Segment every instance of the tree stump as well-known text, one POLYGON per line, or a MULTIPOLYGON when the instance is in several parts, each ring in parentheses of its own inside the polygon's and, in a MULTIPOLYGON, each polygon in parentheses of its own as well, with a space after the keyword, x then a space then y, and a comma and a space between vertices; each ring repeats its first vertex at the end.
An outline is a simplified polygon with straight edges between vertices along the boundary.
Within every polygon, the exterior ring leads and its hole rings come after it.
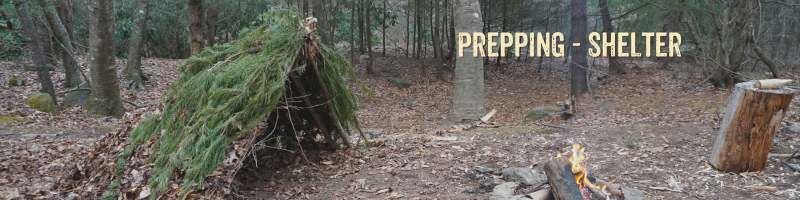
POLYGON ((754 87, 755 81, 750 81, 736 84, 732 95, 725 110, 725 114, 712 150, 709 161, 711 165, 722 171, 736 173, 750 171, 760 171, 765 169, 769 151, 774 137, 793 97, 795 91, 786 87, 775 89, 758 89, 754 87))
POLYGON ((570 163, 565 156, 561 158, 555 158, 551 160, 544 166, 544 170, 551 188, 552 193, 556 200, 582 200, 584 199, 579 187, 576 182, 575 177, 572 171, 570 163))

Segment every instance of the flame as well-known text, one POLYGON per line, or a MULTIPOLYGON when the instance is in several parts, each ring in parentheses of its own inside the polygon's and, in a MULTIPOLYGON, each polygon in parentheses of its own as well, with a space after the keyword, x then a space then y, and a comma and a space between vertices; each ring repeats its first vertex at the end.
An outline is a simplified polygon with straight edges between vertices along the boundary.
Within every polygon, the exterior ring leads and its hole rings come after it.
MULTIPOLYGON (((587 159, 584 154, 585 148, 581 147, 579 143, 574 143, 570 151, 572 155, 567 159, 571 164, 571 169, 573 173, 577 184, 581 190, 588 188, 596 189, 605 195, 606 199, 610 199, 610 192, 606 191, 606 186, 600 187, 597 186, 592 183, 589 180, 587 176, 586 164, 581 162, 587 159)), ((559 153, 556 157, 557 158, 563 157, 559 153)))

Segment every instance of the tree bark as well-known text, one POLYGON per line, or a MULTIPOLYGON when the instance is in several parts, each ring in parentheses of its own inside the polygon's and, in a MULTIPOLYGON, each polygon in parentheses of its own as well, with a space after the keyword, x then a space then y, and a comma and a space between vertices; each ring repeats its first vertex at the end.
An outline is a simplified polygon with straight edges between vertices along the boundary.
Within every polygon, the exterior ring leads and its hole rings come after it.
MULTIPOLYGON (((571 88, 571 95, 577 98, 579 96, 589 91, 587 76, 587 57, 586 59, 587 49, 582 46, 580 47, 574 47, 570 48, 571 55, 566 58, 572 61, 570 62, 571 88)), ((575 43, 586 44, 586 30, 587 26, 586 5, 586 0, 572 0, 571 5, 571 25, 570 42, 566 46, 573 46, 570 44, 575 43)))
MULTIPOLYGON (((599 5, 602 17, 603 25, 603 32, 611 34, 610 33, 614 32, 612 24, 612 20, 609 12, 608 5, 608 0, 599 0, 599 5)), ((625 74, 626 72, 616 56, 610 56, 608 59, 609 65, 609 69, 612 74, 625 74)), ((604 52, 609 50, 611 48, 602 49, 604 52)), ((622 41, 617 41, 620 42, 622 41)))
POLYGON ((35 16, 34 18, 36 26, 37 32, 37 39, 42 48, 42 52, 46 60, 48 65, 52 65, 54 68, 57 64, 57 61, 55 57, 55 52, 53 48, 51 33, 50 29, 43 17, 44 16, 35 16))
POLYGON ((721 171, 738 173, 748 171, 761 171, 765 169, 768 155, 772 143, 794 95, 794 90, 786 88, 781 88, 774 90, 763 90, 754 88, 755 81, 750 81, 736 84, 728 105, 710 156, 709 163, 721 171))
POLYGON ((327 17, 325 13, 325 2, 322 0, 317 0, 313 2, 312 9, 312 13, 313 17, 317 18, 318 20, 316 24, 316 35, 321 36, 321 42, 326 45, 330 46, 333 44, 332 37, 332 32, 328 32, 330 26, 327 17))
POLYGON ((365 30, 366 34, 366 45, 368 53, 368 56, 366 70, 367 74, 372 75, 374 75, 373 64, 373 56, 372 43, 371 18, 370 11, 372 8, 372 0, 365 0, 368 1, 368 2, 366 6, 366 26, 365 30))
MULTIPOLYGON (((126 87, 135 90, 142 91, 146 90, 143 82, 149 78, 145 76, 141 68, 142 46, 145 41, 146 25, 146 20, 149 8, 149 0, 137 0, 137 8, 135 13, 134 11, 134 18, 131 37, 130 37, 128 53, 127 64, 125 69, 126 87)), ((211 45, 213 45, 213 40, 209 40, 211 45)))
MULTIPOLYGON (((209 47, 213 47, 216 43, 216 32, 218 20, 218 12, 217 8, 211 7, 209 7, 206 12, 206 24, 207 32, 206 30, 207 38, 207 46, 209 47)), ((318 25, 321 23, 317 23, 318 25)))
POLYGON ((405 11, 406 13, 406 40, 405 57, 409 57, 409 45, 411 41, 410 34, 411 31, 410 26, 410 22, 411 14, 410 16, 411 11, 410 10, 409 11, 410 7, 411 0, 407 0, 407 3, 405 11))
POLYGON ((202 0, 188 0, 188 11, 190 35, 190 55, 194 56, 198 54, 202 51, 204 47, 203 26, 203 16, 202 0))
MULTIPOLYGON (((461 123, 465 120, 476 120, 485 114, 484 95, 484 78, 482 57, 473 57, 473 48, 466 48, 463 50, 465 57, 456 57, 455 82, 455 89, 452 108, 448 120, 448 124, 461 123)), ((457 32, 465 32, 472 33, 481 31, 482 23, 480 5, 478 0, 454 0, 455 28, 457 32)), ((465 39, 460 37, 459 40, 465 39)))
POLYGON ((382 33, 382 57, 385 57, 386 55, 386 39, 387 15, 388 11, 386 10, 386 6, 387 0, 383 0, 383 14, 382 33))
POLYGON ((33 20, 31 17, 28 7, 25 1, 21 0, 14 0, 13 3, 26 35, 30 40, 28 46, 32 52, 32 56, 34 61, 37 66, 37 75, 41 85, 43 92, 48 94, 52 97, 53 102, 57 104, 57 100, 56 95, 47 64, 47 62, 43 54, 42 49, 37 38, 37 30, 33 20))
POLYGON ((365 6, 363 1, 366 1, 364 0, 360 0, 358 3, 357 7, 358 23, 358 35, 359 53, 362 54, 366 53, 364 37, 365 39, 364 20, 364 12, 365 6))
POLYGON ((38 3, 45 9, 44 13, 48 23, 53 31, 52 32, 59 43, 57 44, 57 49, 61 49, 62 60, 65 71, 66 80, 63 87, 69 88, 78 87, 82 81, 80 80, 79 67, 74 57, 74 49, 72 45, 72 41, 59 15, 50 0, 38 0, 38 3))
MULTIPOLYGON (((66 29, 67 32, 71 42, 77 42, 74 36, 74 34, 72 26, 72 6, 71 1, 65 0, 61 0, 63 1, 58 1, 56 8, 57 13, 61 20, 61 22, 66 29)), ((77 54, 81 54, 81 52, 71 43, 69 47, 72 48, 74 53, 77 54)))
POLYGON ((89 5, 92 9, 91 25, 89 37, 89 50, 91 73, 91 93, 89 98, 86 103, 87 114, 91 116, 97 115, 104 116, 111 116, 121 118, 125 114, 126 110, 123 106, 120 96, 119 87, 114 54, 114 25, 115 21, 113 0, 90 0, 89 5))

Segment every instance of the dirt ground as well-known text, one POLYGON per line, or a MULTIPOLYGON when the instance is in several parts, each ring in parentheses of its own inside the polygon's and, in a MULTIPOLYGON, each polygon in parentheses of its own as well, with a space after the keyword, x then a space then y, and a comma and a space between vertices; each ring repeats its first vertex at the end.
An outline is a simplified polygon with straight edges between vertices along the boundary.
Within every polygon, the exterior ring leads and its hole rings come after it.
MULTIPOLYGON (((357 114, 364 130, 381 132, 371 140, 377 143, 376 147, 339 151, 309 150, 303 153, 277 150, 254 155, 238 173, 235 180, 236 198, 249 199, 487 199, 492 189, 481 185, 485 179, 501 179, 496 175, 480 173, 474 170, 478 166, 500 169, 508 167, 528 167, 539 169, 551 158, 576 142, 587 148, 588 170, 600 178, 643 191, 649 199, 800 199, 800 175, 771 157, 766 171, 737 174, 719 172, 705 164, 730 93, 725 89, 716 89, 706 82, 694 65, 678 64, 671 70, 655 69, 656 63, 636 61, 638 68, 628 68, 628 74, 609 77, 603 69, 592 74, 592 93, 579 99, 580 115, 568 120, 553 116, 531 123, 523 123, 523 117, 530 108, 542 106, 555 106, 570 91, 563 59, 547 60, 541 70, 534 60, 505 62, 502 66, 491 65, 486 77, 486 110, 498 110, 492 120, 500 124, 499 128, 440 134, 430 133, 445 120, 450 107, 453 89, 453 73, 448 69, 443 80, 437 80, 432 72, 438 63, 430 59, 418 60, 400 57, 378 57, 374 58, 377 75, 366 75, 362 63, 356 63, 357 76, 375 95, 370 99, 356 84, 351 85, 359 101, 360 110, 357 114), (385 81, 389 77, 402 78, 414 84, 409 88, 399 89, 385 81), (749 189, 752 185, 775 187, 777 192, 749 189), (659 187, 672 188, 673 191, 654 189, 659 187), (555 128, 535 124, 568 127, 555 128)), ((35 74, 2 62, 0 74, 0 115, 31 120, 0 122, 0 197, 15 194, 25 199, 48 196, 50 186, 69 164, 87 153, 89 144, 99 136, 123 126, 136 124, 143 116, 155 111, 155 107, 137 109, 126 104, 129 114, 122 119, 97 119, 85 115, 82 106, 66 109, 59 115, 37 112, 21 102, 37 87, 29 86, 12 88, 5 84, 11 77, 25 77, 28 83, 36 83, 35 74)), ((156 101, 170 83, 179 76, 174 70, 182 61, 147 59, 144 71, 155 78, 146 92, 123 91, 123 98, 142 104, 156 101)), ((781 131, 774 141, 771 153, 792 153, 798 149, 799 135, 781 131)), ((785 120, 800 122, 800 104, 796 97, 785 120)), ((789 70, 780 76, 797 80, 799 72, 789 70)))

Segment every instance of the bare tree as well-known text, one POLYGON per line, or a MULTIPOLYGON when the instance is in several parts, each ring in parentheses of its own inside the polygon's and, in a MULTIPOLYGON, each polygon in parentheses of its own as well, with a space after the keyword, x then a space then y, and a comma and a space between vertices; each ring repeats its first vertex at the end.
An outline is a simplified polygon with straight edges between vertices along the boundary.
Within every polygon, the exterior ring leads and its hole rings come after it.
MULTIPOLYGON (((141 66, 142 46, 145 41, 146 25, 146 20, 149 8, 149 0, 137 0, 137 8, 134 14, 134 18, 132 32, 129 44, 127 63, 125 70, 126 86, 128 88, 141 91, 146 89, 143 82, 149 79, 143 72, 141 66)), ((208 41, 213 42, 213 39, 208 41)), ((213 43, 209 44, 213 46, 213 43)))
POLYGON ((28 45, 32 52, 32 56, 34 61, 37 66, 37 75, 40 81, 42 91, 50 95, 55 104, 57 101, 55 91, 47 65, 47 62, 43 54, 42 48, 37 39, 37 31, 27 5, 25 1, 21 0, 14 0, 13 3, 17 12, 26 35, 30 40, 28 45))
MULTIPOLYGON (((609 12, 608 7, 608 0, 599 0, 599 4, 600 10, 602 17, 603 28, 603 32, 609 34, 614 32, 612 24, 612 19, 609 12)), ((624 74, 626 73, 622 65, 617 56, 609 56, 608 59, 610 72, 614 74, 624 74)), ((610 47, 605 49, 604 47, 603 52, 609 51, 610 47)), ((621 40, 617 42, 622 42, 621 40)))
MULTIPOLYGON (((570 63, 571 87, 571 95, 575 97, 579 96, 589 91, 587 76, 587 48, 583 47, 572 47, 570 50, 570 55, 566 58, 571 61, 570 63)), ((586 30, 587 26, 586 5, 586 0, 572 0, 571 5, 571 25, 570 42, 584 44, 586 43, 586 30)), ((572 46, 570 43, 566 46, 572 46)))
MULTIPOLYGON (((479 118, 485 114, 484 95, 484 78, 482 58, 473 56, 473 48, 465 48, 464 53, 465 57, 456 57, 455 82, 455 91, 452 106, 448 123, 460 123, 466 120, 474 120, 479 118)), ((478 0, 454 0, 454 18, 456 32, 466 32, 468 33, 481 32, 483 24, 480 7, 478 0)), ((465 38, 459 37, 458 40, 464 40, 465 38)))
POLYGON ((114 25, 115 21, 113 0, 90 0, 89 5, 92 11, 91 26, 89 34, 89 49, 91 77, 91 92, 86 104, 87 114, 92 115, 111 116, 119 118, 125 114, 126 110, 123 106, 120 95, 114 52, 114 25))
POLYGON ((39 4, 44 8, 44 13, 55 37, 59 43, 56 45, 56 49, 61 49, 62 60, 65 71, 66 81, 63 86, 68 87, 66 88, 78 87, 81 82, 79 71, 79 67, 74 57, 75 53, 72 45, 72 41, 70 37, 67 29, 62 22, 61 18, 50 0, 38 0, 39 4))

